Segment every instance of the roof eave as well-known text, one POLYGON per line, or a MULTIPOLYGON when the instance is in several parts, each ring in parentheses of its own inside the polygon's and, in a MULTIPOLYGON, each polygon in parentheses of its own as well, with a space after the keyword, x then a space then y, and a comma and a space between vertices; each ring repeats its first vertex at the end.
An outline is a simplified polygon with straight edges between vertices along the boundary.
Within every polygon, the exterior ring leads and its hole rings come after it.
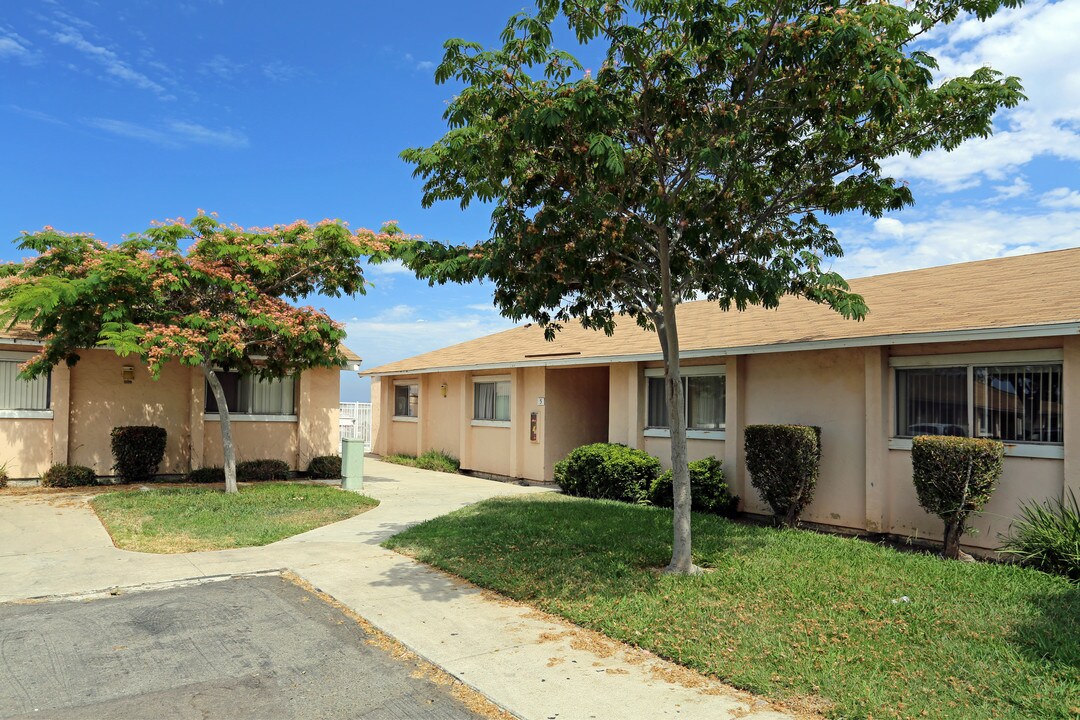
MULTIPOLYGON (((1080 333, 1080 320, 1070 322, 990 328, 975 328, 940 331, 791 342, 721 348, 707 348, 683 351, 679 357, 686 359, 847 348, 892 345, 1049 337, 1080 333)), ((359 372, 363 376, 375 377, 518 368, 576 366, 663 360, 662 352, 603 356, 524 360, 507 362, 449 366, 439 366, 383 371, 379 367, 359 372)))

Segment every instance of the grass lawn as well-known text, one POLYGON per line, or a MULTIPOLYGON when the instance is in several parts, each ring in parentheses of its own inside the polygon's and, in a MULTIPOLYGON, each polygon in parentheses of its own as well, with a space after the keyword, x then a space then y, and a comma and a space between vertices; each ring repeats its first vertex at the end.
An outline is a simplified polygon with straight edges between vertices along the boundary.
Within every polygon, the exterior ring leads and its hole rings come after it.
POLYGON ((297 483, 260 483, 241 486, 238 494, 228 495, 216 486, 157 488, 106 493, 93 498, 92 505, 116 545, 123 549, 156 553, 173 553, 212 550, 263 545, 359 514, 377 505, 377 500, 332 487, 297 483))
POLYGON ((1032 570, 992 564, 947 562, 928 555, 901 552, 857 540, 734 523, 715 516, 694 515, 695 562, 711 570, 699 577, 671 577, 656 572, 670 560, 671 512, 663 509, 553 496, 490 500, 424 523, 390 539, 386 545, 486 587, 764 696, 812 703, 834 718, 1080 718, 1080 586, 1032 570))

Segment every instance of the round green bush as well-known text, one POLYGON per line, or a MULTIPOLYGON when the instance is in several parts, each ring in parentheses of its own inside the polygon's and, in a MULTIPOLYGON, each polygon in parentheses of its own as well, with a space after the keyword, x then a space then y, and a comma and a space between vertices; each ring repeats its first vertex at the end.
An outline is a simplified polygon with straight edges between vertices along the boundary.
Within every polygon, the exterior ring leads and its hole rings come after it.
POLYGON ((167 438, 166 430, 158 426, 122 426, 113 428, 111 434, 111 448, 115 463, 113 467, 120 482, 127 483, 144 483, 152 480, 164 456, 167 438))
POLYGON ((662 469, 658 459, 641 450, 633 449, 618 444, 597 443, 578 447, 556 464, 554 470, 554 480, 566 494, 601 499, 608 499, 639 504, 647 503, 652 486, 662 469))
POLYGON ((237 480, 247 482, 285 480, 290 476, 290 467, 286 462, 276 459, 258 459, 238 463, 236 467, 237 480))
POLYGON ((760 424, 747 426, 745 430, 746 468, 750 475, 751 484, 773 511, 778 521, 789 527, 796 527, 802 512, 812 501, 818 478, 821 453, 821 429, 817 426, 760 424))
POLYGON ((307 471, 309 477, 316 479, 337 479, 342 477, 342 460, 339 455, 315 456, 310 462, 307 471))
POLYGON ((224 469, 220 467, 206 467, 196 469, 191 471, 185 476, 184 481, 188 483, 203 483, 207 484, 214 483, 225 483, 225 477, 224 469))
POLYGON ((92 486, 98 484, 95 472, 89 467, 77 465, 56 464, 49 468, 41 477, 41 486, 57 488, 92 486))
MULTIPOLYGON (((733 517, 737 512, 739 498, 731 493, 724 476, 721 462, 716 458, 711 456, 706 458, 689 463, 692 507, 693 511, 733 517)), ((669 470, 660 475, 653 483, 650 492, 650 502, 659 507, 673 508, 673 472, 669 470)))
POLYGON ((1003 468, 1004 446, 1001 441, 979 438, 940 436, 918 436, 912 442, 913 480, 920 505, 928 512, 938 516, 945 522, 944 539, 944 556, 955 559, 959 557, 960 538, 968 530, 967 521, 971 515, 979 511, 991 497, 1003 468))

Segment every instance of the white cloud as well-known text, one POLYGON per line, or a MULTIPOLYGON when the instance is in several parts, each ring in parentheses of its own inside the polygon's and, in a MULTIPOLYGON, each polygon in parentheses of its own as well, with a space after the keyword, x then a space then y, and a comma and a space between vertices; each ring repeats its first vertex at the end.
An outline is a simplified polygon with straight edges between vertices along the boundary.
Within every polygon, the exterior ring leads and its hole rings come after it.
POLYGON ((379 264, 369 264, 367 272, 373 276, 380 276, 403 275, 414 276, 414 272, 408 268, 399 260, 392 260, 379 264))
POLYGON ((904 223, 894 218, 883 217, 875 220, 873 225, 875 233, 884 237, 895 239, 901 239, 904 235, 904 223))
POLYGON ((12 104, 5 106, 10 110, 29 118, 43 122, 56 125, 67 125, 68 123, 61 119, 44 112, 22 107, 12 104))
POLYGON ((434 69, 436 66, 436 62, 424 60, 416 63, 416 69, 421 71, 434 69))
POLYGON ((162 100, 172 100, 176 99, 164 86, 135 69, 115 52, 107 48, 93 43, 86 39, 76 27, 61 24, 59 31, 52 34, 52 39, 81 53, 101 66, 104 70, 107 76, 140 89, 150 91, 158 95, 162 100))
POLYGON ((35 64, 39 58, 39 54, 33 50, 32 43, 7 27, 0 26, 0 60, 14 60, 26 64, 35 64))
POLYGON ((354 318, 346 322, 347 339, 346 344, 363 357, 363 368, 370 368, 515 327, 511 321, 489 312, 477 313, 434 313, 428 310, 407 305, 397 305, 372 316, 354 318))
MULTIPOLYGON (((925 217, 903 222, 903 241, 887 235, 862 233, 854 227, 838 228, 838 235, 849 252, 834 265, 845 277, 855 277, 997 257, 1080 246, 1080 205, 1063 204, 1048 212, 1029 207, 1013 212, 987 208, 983 205, 941 206, 925 217)), ((1057 199, 1066 198, 1071 202, 1073 196, 1055 195, 1057 199)))
POLYGON ((972 139, 950 154, 938 150, 914 159, 903 155, 885 163, 886 171, 900 178, 930 180, 946 190, 957 190, 981 184, 984 180, 1003 181, 1036 157, 1045 156, 1068 161, 1080 161, 1080 64, 1076 63, 1076 32, 1080 25, 1080 2, 1036 0, 1021 7, 1001 11, 984 24, 971 17, 931 33, 925 45, 941 64, 939 75, 944 78, 966 75, 985 64, 1022 80, 1028 101, 998 116, 993 137, 972 139))
POLYGON ((1059 187, 1043 194, 1039 201, 1041 205, 1053 208, 1060 208, 1080 210, 1080 191, 1073 190, 1065 187, 1059 187))
POLYGON ((199 68, 199 72, 205 75, 212 75, 224 80, 230 80, 240 73, 247 65, 233 60, 221 54, 217 54, 210 59, 202 63, 199 68))
POLYGON ((998 193, 992 199, 993 201, 1000 200, 1006 200, 1026 196, 1031 192, 1031 185, 1022 177, 1018 176, 1014 178, 1013 182, 1007 185, 1000 185, 994 186, 994 190, 998 193))
POLYGON ((284 83, 292 80, 298 77, 302 72, 299 68, 290 65, 281 61, 273 61, 262 65, 262 71, 265 77, 275 82, 284 83))
POLYGON ((89 126, 118 136, 150 142, 169 148, 179 148, 191 145, 205 145, 229 148, 243 148, 249 145, 248 138, 243 133, 229 129, 216 130, 199 124, 183 121, 170 121, 158 127, 152 127, 128 121, 109 118, 90 118, 83 121, 89 126))
POLYGON ((195 123, 180 121, 171 121, 168 125, 169 130, 176 136, 191 143, 230 148, 243 148, 249 146, 249 140, 245 134, 228 128, 217 130, 195 123))

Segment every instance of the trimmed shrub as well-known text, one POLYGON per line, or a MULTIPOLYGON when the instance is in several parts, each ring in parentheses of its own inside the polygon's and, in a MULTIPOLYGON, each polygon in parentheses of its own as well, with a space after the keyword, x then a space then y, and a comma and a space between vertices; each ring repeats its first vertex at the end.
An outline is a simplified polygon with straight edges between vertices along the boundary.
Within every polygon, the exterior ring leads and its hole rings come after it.
POLYGON ((818 479, 821 454, 821 427, 798 425, 762 425, 747 425, 745 432, 746 467, 751 477, 751 484, 773 511, 777 521, 789 527, 796 527, 802 512, 812 501, 818 479))
POLYGON ((1002 551, 1016 556, 1026 563, 1047 572, 1063 575, 1076 582, 1080 582, 1080 503, 1070 488, 1066 497, 1059 499, 1055 498, 1043 503, 1029 502, 1021 505, 1020 517, 1012 522, 1008 532, 1003 538, 1002 551))
MULTIPOLYGON (((731 517, 737 514, 738 497, 731 494, 723 473, 721 461, 712 456, 689 463, 692 505, 692 511, 715 514, 731 517)), ((673 472, 669 470, 658 477, 653 483, 650 490, 650 502, 655 506, 673 508, 673 472)))
POLYGON ((274 459, 258 459, 238 463, 236 467, 237 480, 245 482, 284 480, 289 477, 290 471, 289 465, 285 461, 274 459))
POLYGON ((309 477, 317 479, 337 479, 342 477, 342 459, 339 455, 315 456, 309 463, 307 472, 309 477))
POLYGON ((184 481, 188 483, 202 483, 206 484, 215 483, 225 483, 225 475, 224 468, 220 467, 205 467, 196 469, 191 471, 185 476, 184 481))
POLYGON ((59 488, 87 486, 92 486, 98 484, 95 472, 89 467, 77 465, 56 464, 49 468, 41 477, 41 486, 59 488))
POLYGON ((609 499, 638 504, 644 504, 648 502, 651 489, 662 470, 659 460, 645 452, 617 444, 597 443, 579 447, 571 452, 554 466, 554 478, 564 493, 571 495, 601 499, 609 499))
POLYGON ((111 448, 115 463, 113 467, 120 481, 124 483, 144 483, 152 480, 164 456, 166 445, 167 433, 164 428, 152 426, 122 426, 113 428, 111 434, 111 448))
POLYGON ((4 465, 0 465, 0 489, 6 487, 10 478, 7 469, 7 463, 2 464, 4 465))
POLYGON ((967 523, 970 516, 980 510, 991 497, 1003 468, 1004 446, 1001 441, 977 438, 938 436, 918 436, 912 442, 913 480, 920 505, 928 512, 938 516, 945 522, 943 555, 947 558, 956 559, 960 557, 960 538, 968 530, 967 523))

